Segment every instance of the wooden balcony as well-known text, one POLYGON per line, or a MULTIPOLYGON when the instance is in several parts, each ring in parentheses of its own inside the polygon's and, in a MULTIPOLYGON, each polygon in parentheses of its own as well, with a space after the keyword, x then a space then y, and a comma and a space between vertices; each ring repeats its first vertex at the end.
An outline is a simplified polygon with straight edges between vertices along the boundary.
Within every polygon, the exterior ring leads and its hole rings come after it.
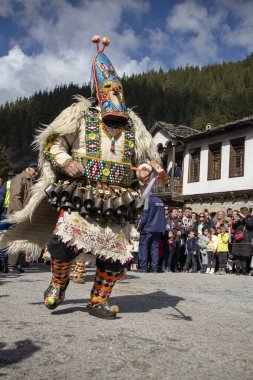
POLYGON ((154 189, 155 194, 163 198, 167 201, 171 200, 175 202, 184 202, 182 194, 183 184, 183 180, 178 178, 174 178, 169 181, 169 182, 167 186, 155 186, 154 189))

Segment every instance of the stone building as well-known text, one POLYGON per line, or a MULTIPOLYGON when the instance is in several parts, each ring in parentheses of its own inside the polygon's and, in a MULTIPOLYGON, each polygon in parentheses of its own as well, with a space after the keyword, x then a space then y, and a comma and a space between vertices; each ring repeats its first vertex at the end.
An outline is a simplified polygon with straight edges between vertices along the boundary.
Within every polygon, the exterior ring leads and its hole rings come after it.
POLYGON ((163 122, 156 122, 150 131, 156 144, 162 144, 164 148, 163 154, 167 157, 166 169, 171 172, 171 183, 166 195, 178 200, 191 207, 197 212, 206 208, 211 212, 220 209, 224 210, 228 207, 236 208, 253 205, 253 162, 252 158, 253 150, 253 115, 236 121, 217 126, 207 123, 206 130, 201 132, 197 130, 181 125, 168 124, 163 122), (177 166, 180 170, 175 170, 177 166))

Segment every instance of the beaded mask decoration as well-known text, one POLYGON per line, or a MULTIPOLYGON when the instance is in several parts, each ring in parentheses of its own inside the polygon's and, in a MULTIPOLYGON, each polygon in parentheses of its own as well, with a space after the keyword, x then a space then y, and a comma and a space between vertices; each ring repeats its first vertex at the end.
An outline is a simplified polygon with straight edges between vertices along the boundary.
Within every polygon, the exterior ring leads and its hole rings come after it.
POLYGON ((104 52, 105 47, 110 45, 110 41, 108 37, 104 37, 102 40, 103 47, 101 50, 99 44, 101 40, 101 36, 93 36, 92 41, 94 43, 97 45, 97 52, 93 60, 92 67, 92 75, 91 86, 93 91, 95 86, 98 101, 101 108, 101 115, 103 120, 110 119, 114 120, 115 119, 122 118, 125 120, 129 119, 126 107, 125 102, 122 85, 120 79, 115 70, 111 62, 107 56, 104 52))

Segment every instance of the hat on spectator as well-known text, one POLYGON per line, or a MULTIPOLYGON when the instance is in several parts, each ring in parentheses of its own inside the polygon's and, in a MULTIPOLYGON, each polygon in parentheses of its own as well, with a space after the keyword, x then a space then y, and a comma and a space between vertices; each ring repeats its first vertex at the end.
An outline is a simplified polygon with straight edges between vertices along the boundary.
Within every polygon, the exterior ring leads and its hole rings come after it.
POLYGON ((36 162, 30 162, 27 167, 33 168, 37 169, 38 165, 36 162))

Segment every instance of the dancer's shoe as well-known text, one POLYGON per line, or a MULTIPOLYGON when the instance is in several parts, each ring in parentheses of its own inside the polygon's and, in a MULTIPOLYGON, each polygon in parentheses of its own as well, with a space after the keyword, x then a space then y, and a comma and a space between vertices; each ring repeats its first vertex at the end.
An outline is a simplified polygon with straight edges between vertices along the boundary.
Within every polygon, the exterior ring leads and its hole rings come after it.
POLYGON ((62 285, 61 285, 57 283, 51 282, 49 286, 46 290, 44 294, 44 303, 47 308, 52 310, 54 309, 62 303, 65 297, 65 292, 69 282, 69 280, 66 284, 62 285))
POLYGON ((107 303, 103 302, 92 304, 94 303, 89 302, 87 305, 87 309, 89 314, 98 318, 105 319, 115 319, 117 314, 119 310, 118 306, 114 305, 113 306, 109 306, 107 303))

